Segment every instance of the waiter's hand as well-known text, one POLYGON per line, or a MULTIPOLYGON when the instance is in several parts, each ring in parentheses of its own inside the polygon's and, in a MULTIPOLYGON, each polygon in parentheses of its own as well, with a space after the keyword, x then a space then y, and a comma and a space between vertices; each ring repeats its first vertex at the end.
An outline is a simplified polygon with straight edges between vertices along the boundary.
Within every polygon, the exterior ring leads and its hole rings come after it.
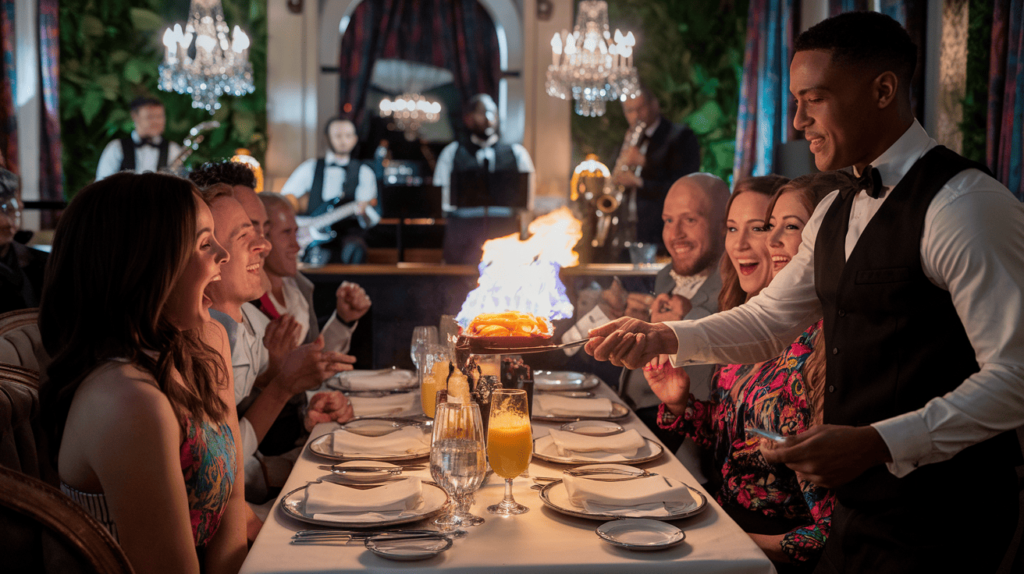
POLYGON ((872 467, 893 460, 887 446, 875 429, 870 426, 857 427, 830 425, 819 425, 795 436, 788 437, 784 444, 762 439, 761 452, 767 462, 774 464, 784 464, 811 482, 821 487, 834 488, 850 482, 872 467))
POLYGON ((692 304, 690 300, 681 296, 667 293, 662 293, 655 298, 651 306, 651 322, 655 323, 669 321, 678 321, 683 319, 692 309, 692 304))
POLYGON ((602 361, 610 361, 613 365, 636 369, 645 365, 658 355, 675 355, 678 351, 678 341, 673 331, 663 323, 653 324, 631 318, 625 317, 589 331, 590 341, 583 347, 587 353, 602 361))

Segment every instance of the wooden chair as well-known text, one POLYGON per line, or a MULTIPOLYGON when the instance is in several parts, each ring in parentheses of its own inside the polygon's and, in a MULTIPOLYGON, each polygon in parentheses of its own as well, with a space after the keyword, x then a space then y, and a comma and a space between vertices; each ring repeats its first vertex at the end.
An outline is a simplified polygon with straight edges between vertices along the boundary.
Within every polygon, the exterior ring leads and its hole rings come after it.
POLYGON ((40 479, 54 486, 58 485, 56 473, 50 462, 45 437, 39 421, 39 376, 37 372, 17 366, 0 364, 0 466, 40 479))
POLYGON ((42 344, 38 323, 38 308, 31 308, 0 314, 0 363, 21 366, 42 373, 49 362, 49 357, 42 344))
POLYGON ((117 574, 134 572, 124 552, 106 529, 75 502, 56 489, 36 479, 8 469, 0 468, 0 556, 3 556, 4 573, 84 573, 117 574))

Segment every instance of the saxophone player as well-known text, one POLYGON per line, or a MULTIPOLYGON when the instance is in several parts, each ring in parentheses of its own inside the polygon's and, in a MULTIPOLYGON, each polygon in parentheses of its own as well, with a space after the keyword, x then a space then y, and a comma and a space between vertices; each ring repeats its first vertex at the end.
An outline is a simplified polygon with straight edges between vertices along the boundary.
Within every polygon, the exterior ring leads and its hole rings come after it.
POLYGON ((698 171, 700 164, 700 149, 696 134, 687 126, 673 123, 661 115, 659 102, 646 86, 641 86, 640 94, 622 103, 624 114, 631 127, 642 121, 646 126, 643 136, 636 146, 625 146, 616 164, 618 168, 612 176, 612 183, 635 191, 636 197, 637 219, 636 240, 643 243, 660 244, 662 225, 661 217, 662 207, 669 189, 674 182, 684 176, 698 171))

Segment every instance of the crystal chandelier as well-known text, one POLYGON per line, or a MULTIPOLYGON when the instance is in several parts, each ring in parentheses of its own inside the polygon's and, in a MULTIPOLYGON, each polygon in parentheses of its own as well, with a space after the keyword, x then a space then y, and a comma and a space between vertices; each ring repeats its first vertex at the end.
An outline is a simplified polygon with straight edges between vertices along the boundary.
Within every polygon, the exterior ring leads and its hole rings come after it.
POLYGON ((412 133, 417 132, 423 123, 436 123, 440 117, 441 106, 438 102, 428 99, 417 93, 404 93, 394 99, 383 98, 379 104, 380 116, 392 118, 397 129, 412 133))
POLYGON ((159 88, 164 91, 171 91, 192 96, 194 108, 203 108, 212 114, 222 106, 217 99, 222 95, 242 96, 254 92, 252 67, 248 59, 249 37, 236 25, 228 42, 229 29, 225 21, 220 0, 191 0, 188 21, 183 32, 180 23, 166 30, 163 36, 165 51, 164 61, 159 67, 159 88))
POLYGON ((600 116, 605 113, 606 102, 618 99, 624 101, 637 95, 639 87, 638 77, 633 62, 634 35, 629 31, 625 36, 617 29, 613 38, 609 31, 607 4, 604 0, 585 0, 580 2, 575 27, 571 34, 565 30, 552 38, 552 62, 547 71, 546 91, 548 95, 562 99, 575 99, 575 113, 585 116, 600 116))

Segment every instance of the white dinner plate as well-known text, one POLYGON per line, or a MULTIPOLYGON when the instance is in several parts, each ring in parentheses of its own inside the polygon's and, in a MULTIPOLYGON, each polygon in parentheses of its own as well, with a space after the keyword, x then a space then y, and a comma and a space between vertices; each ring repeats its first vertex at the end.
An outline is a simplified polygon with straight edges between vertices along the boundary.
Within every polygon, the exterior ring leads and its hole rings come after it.
POLYGON ((666 549, 681 543, 685 540, 685 533, 675 526, 662 521, 647 519, 634 519, 630 518, 611 521, 603 524, 596 529, 596 534, 605 541, 617 546, 632 550, 649 551, 666 549))
POLYGON ((626 430, 620 425, 613 422, 601 420, 581 420, 567 423, 561 425, 560 430, 588 436, 596 436, 600 437, 623 433, 626 430))
POLYGON ((418 379, 416 374, 413 370, 396 369, 388 371, 360 371, 356 370, 342 372, 328 381, 328 386, 342 391, 373 392, 396 392, 409 391, 418 387, 418 379))
MULTIPOLYGON (((612 513, 597 513, 591 512, 570 502, 568 493, 561 479, 547 484, 540 492, 540 500, 551 509, 564 514, 577 517, 596 520, 619 519, 624 518, 620 515, 612 513)), ((647 518, 660 521, 670 521, 690 517, 704 510, 707 505, 707 499, 701 492, 687 485, 694 503, 681 508, 676 508, 674 512, 667 515, 660 515, 652 514, 648 516, 630 517, 631 518, 647 518)))
POLYGON ((534 371, 534 380, 535 390, 548 391, 574 391, 590 389, 597 386, 599 381, 597 377, 593 375, 570 371, 534 371))
POLYGON ((280 509, 286 515, 297 520, 311 524, 322 526, 342 528, 373 528, 408 523, 431 517, 439 513, 449 498, 444 490, 432 482, 422 481, 422 494, 420 502, 416 507, 410 510, 408 515, 395 518, 388 518, 377 520, 358 520, 349 522, 320 520, 305 512, 305 501, 307 484, 286 494, 281 498, 280 509))
MULTIPOLYGON (((353 472, 342 474, 335 473, 337 477, 349 482, 358 483, 379 483, 395 476, 386 471, 380 471, 376 472, 353 472)), ((333 468, 341 469, 367 467, 382 468, 400 468, 399 466, 384 462, 373 460, 354 460, 336 464, 333 468)))
MULTIPOLYGON (((405 461, 424 457, 430 454, 429 440, 425 443, 410 444, 408 451, 403 453, 384 454, 366 453, 335 453, 333 446, 333 433, 328 433, 315 439, 309 443, 309 450, 319 456, 331 460, 337 461, 360 460, 391 461, 405 461)), ((429 437, 428 433, 423 433, 429 437)))
POLYGON ((562 464, 584 464, 607 463, 639 464, 655 460, 663 454, 664 449, 660 443, 644 437, 646 445, 640 448, 635 456, 623 456, 617 460, 607 457, 600 458, 588 457, 586 453, 577 453, 571 456, 565 456, 559 455, 555 447, 554 442, 549 434, 534 440, 534 450, 533 457, 544 461, 562 464))
POLYGON ((410 539, 390 539, 386 536, 366 538, 365 547, 376 555, 392 560, 405 561, 421 560, 433 557, 451 548, 453 542, 451 538, 443 536, 439 532, 438 536, 410 539))
POLYGON ((618 420, 628 417, 630 412, 627 406, 612 400, 612 410, 610 414, 605 416, 578 414, 580 415, 557 414, 532 414, 530 419, 539 421, 562 422, 567 422, 585 420, 618 420))

